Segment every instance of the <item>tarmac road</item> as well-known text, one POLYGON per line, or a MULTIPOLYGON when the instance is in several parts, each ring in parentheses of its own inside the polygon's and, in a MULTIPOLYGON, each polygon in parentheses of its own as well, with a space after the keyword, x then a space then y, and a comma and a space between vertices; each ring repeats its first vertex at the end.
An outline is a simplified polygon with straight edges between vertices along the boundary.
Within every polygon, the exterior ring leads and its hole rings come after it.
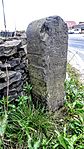
POLYGON ((69 34, 69 45, 70 47, 79 48, 82 50, 84 50, 84 35, 82 34, 69 34))
POLYGON ((70 50, 70 48, 72 48, 76 51, 77 51, 81 59, 84 61, 84 35, 82 34, 69 34, 68 46, 70 50))
POLYGON ((68 54, 67 59, 68 63, 69 63, 78 70, 80 74, 80 78, 83 83, 84 83, 84 34, 69 34, 68 43, 68 54))

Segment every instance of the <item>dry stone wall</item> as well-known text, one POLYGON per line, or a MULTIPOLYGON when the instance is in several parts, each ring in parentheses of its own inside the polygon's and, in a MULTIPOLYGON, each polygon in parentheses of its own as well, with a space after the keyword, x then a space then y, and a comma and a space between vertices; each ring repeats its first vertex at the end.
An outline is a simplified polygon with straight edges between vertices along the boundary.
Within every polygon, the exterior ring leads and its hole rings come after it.
POLYGON ((50 110, 54 111, 58 109, 59 107, 63 105, 64 99, 64 83, 66 72, 67 55, 68 37, 68 33, 67 26, 63 20, 58 16, 52 16, 54 17, 50 17, 32 22, 28 27, 26 32, 27 36, 27 43, 28 61, 29 59, 28 68, 30 76, 31 83, 33 87, 32 94, 33 92, 34 99, 40 99, 40 102, 46 105, 49 109, 50 110))
POLYGON ((23 95, 23 85, 28 79, 27 67, 28 67, 27 53, 26 46, 27 41, 25 35, 24 37, 20 37, 8 38, 4 39, 6 38, 1 38, 0 43, 0 98, 2 98, 2 97, 7 95, 7 85, 8 83, 9 93, 9 97, 13 99, 13 98, 17 98, 19 95, 23 95))

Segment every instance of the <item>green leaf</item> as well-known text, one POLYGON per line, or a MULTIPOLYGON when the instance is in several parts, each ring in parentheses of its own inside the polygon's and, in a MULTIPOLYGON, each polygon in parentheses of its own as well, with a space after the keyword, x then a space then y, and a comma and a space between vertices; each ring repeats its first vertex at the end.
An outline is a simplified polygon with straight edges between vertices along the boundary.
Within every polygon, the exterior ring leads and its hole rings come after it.
POLYGON ((65 138, 65 141, 66 139, 69 144, 69 148, 71 149, 74 149, 74 145, 77 139, 77 137, 78 136, 74 135, 70 138, 65 138))
POLYGON ((66 142, 68 141, 65 140, 63 135, 57 131, 56 132, 58 136, 57 137, 60 144, 61 145, 65 148, 63 149, 68 149, 67 143, 66 142))
POLYGON ((57 142, 53 147, 53 149, 57 149, 55 148, 59 146, 59 145, 57 142))
POLYGON ((38 149, 40 147, 41 143, 41 137, 34 145, 34 149, 38 149))
POLYGON ((64 127, 64 137, 66 137, 66 124, 64 127))
POLYGON ((28 147, 29 149, 33 149, 32 144, 32 137, 31 139, 30 135, 28 135, 28 147))
POLYGON ((8 116, 6 111, 5 113, 0 119, 0 137, 3 137, 6 129, 7 123, 7 118, 8 116))

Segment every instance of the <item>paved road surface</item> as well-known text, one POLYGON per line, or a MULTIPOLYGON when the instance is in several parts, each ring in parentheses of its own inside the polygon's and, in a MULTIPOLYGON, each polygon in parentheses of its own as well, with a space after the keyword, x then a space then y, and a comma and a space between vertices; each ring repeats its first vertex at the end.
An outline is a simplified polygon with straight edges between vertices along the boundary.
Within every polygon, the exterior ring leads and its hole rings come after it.
POLYGON ((68 43, 69 49, 72 48, 74 48, 75 51, 78 51, 78 53, 81 59, 84 61, 84 35, 82 34, 69 34, 69 38, 68 43))
POLYGON ((74 67, 79 70, 80 74, 81 81, 82 79, 84 83, 84 34, 69 34, 68 47, 68 62, 74 67))
POLYGON ((69 42, 68 42, 70 47, 72 47, 82 50, 80 51, 84 51, 84 35, 82 34, 69 34, 69 42))

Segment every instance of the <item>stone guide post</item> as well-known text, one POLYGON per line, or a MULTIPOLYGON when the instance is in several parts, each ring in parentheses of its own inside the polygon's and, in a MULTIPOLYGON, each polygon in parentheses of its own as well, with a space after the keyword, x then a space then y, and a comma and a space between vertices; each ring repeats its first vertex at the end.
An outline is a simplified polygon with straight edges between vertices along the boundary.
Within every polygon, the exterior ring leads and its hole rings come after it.
POLYGON ((52 16, 50 17, 35 21, 30 24, 29 25, 26 32, 27 36, 27 43, 28 61, 29 61, 28 68, 30 76, 31 83, 33 87, 33 88, 32 92, 35 98, 39 98, 42 103, 47 104, 48 109, 52 111, 54 111, 56 110, 63 105, 64 99, 64 82, 66 74, 67 53, 68 41, 68 31, 67 26, 63 20, 58 16, 52 16))

